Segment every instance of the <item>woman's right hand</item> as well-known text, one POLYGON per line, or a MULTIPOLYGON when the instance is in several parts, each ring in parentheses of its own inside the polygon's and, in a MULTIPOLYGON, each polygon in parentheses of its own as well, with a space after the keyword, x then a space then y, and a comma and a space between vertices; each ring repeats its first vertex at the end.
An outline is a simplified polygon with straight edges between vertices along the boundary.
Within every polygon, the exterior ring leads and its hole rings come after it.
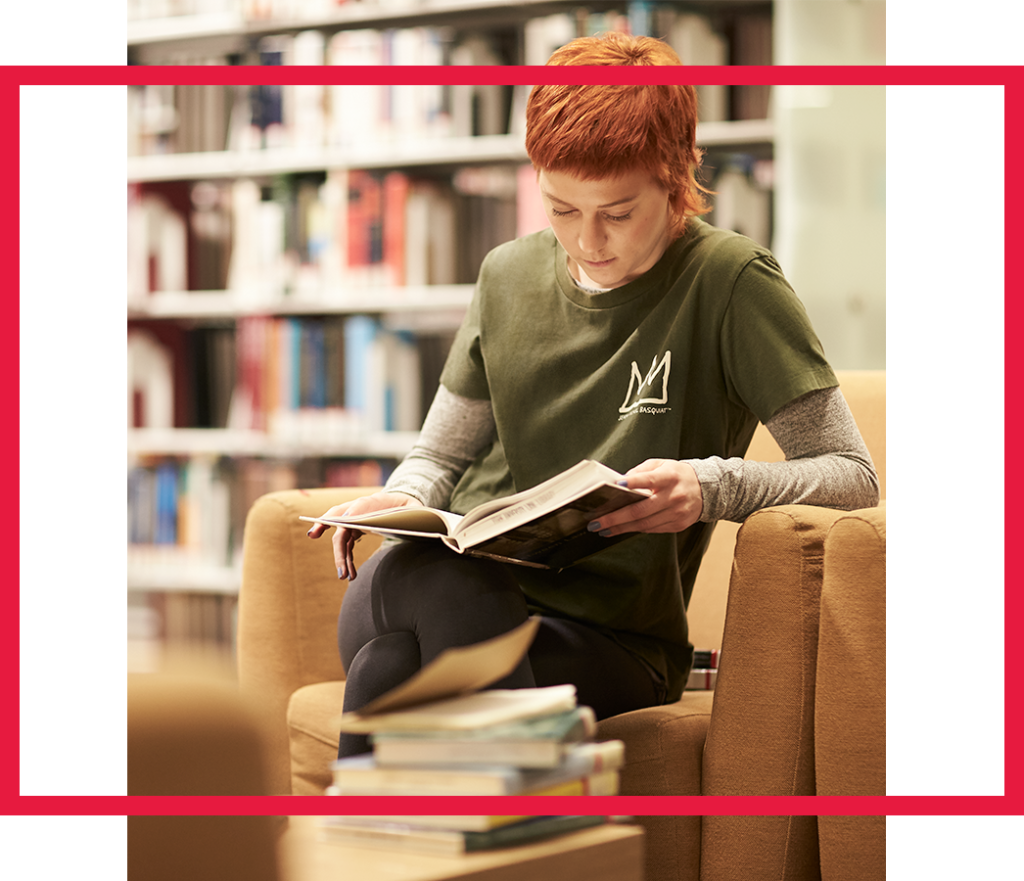
MULTIPOLYGON (((325 524, 315 523, 307 534, 310 538, 317 539, 329 528, 335 528, 333 540, 334 553, 339 579, 354 580, 357 574, 353 556, 355 543, 364 535, 361 531, 343 527, 331 527, 325 524)), ((394 507, 422 506, 421 502, 411 496, 401 493, 377 492, 331 508, 321 516, 328 517, 363 514, 394 507)))

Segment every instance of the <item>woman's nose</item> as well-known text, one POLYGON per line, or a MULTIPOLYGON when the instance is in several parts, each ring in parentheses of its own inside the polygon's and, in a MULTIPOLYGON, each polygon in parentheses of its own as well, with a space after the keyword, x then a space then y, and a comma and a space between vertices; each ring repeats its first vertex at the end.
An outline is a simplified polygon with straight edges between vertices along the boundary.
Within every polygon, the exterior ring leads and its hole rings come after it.
POLYGON ((598 253, 604 246, 606 242, 606 236, 600 218, 583 219, 580 229, 578 243, 582 252, 593 254, 598 253))

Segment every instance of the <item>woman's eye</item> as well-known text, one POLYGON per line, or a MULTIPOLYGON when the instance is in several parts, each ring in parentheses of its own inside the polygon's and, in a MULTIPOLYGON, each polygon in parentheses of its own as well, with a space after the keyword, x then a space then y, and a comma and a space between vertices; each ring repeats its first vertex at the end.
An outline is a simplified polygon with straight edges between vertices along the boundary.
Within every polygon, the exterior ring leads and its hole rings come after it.
MULTIPOLYGON (((605 215, 607 220, 615 222, 621 222, 631 219, 631 212, 624 215, 605 215)), ((568 216, 574 213, 574 209, 562 211, 552 208, 551 211, 552 215, 556 217, 563 217, 568 216)))

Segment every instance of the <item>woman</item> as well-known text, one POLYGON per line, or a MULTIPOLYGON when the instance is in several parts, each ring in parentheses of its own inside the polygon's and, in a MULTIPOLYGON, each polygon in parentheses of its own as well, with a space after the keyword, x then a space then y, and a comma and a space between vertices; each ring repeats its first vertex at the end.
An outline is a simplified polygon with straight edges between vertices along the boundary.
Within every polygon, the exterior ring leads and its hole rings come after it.
MULTIPOLYGON (((351 550, 359 534, 338 528, 334 540, 339 577, 351 580, 339 620, 339 645, 348 676, 344 709, 354 710, 403 681, 447 647, 475 643, 511 629, 533 614, 543 620, 526 659, 497 688, 575 683, 579 702, 593 707, 599 718, 679 699, 692 660, 684 611, 715 520, 741 520, 769 504, 804 503, 851 509, 878 503, 874 467, 805 313, 770 253, 744 237, 711 227, 699 218, 707 211, 695 175, 701 160, 695 145, 696 99, 692 86, 540 86, 532 89, 527 108, 527 146, 552 228, 498 247, 484 260, 472 306, 452 348, 417 445, 379 493, 330 510, 327 515, 425 503, 463 513, 480 502, 528 488, 589 456, 627 474, 628 486, 650 490, 652 496, 589 525, 603 536, 634 535, 559 573, 457 555, 434 542, 387 542, 356 577, 351 550), (764 421, 786 455, 785 463, 752 463, 741 460, 758 421, 764 421)), ((575 41, 554 54, 548 64, 680 64, 678 57, 661 41, 612 34, 575 41)), ((365 738, 343 734, 339 756, 367 750, 365 738)))

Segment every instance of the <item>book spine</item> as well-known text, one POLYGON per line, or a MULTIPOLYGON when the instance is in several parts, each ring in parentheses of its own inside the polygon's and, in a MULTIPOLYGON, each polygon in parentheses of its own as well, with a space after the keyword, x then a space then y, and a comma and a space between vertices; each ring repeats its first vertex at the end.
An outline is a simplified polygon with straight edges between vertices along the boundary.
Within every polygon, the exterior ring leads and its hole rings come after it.
POLYGON ((619 770, 612 770, 588 775, 583 777, 522 792, 521 795, 538 796, 602 796, 617 795, 619 790, 619 770))

